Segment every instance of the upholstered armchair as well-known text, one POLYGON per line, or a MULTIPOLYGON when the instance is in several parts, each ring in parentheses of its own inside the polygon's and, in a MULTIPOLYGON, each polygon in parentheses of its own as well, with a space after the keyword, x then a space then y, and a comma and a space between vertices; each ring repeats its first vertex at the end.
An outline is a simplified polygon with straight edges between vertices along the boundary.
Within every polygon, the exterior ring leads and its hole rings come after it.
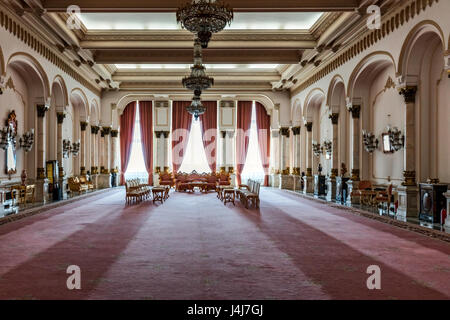
POLYGON ((164 173, 160 173, 159 180, 160 180, 159 183, 161 186, 168 186, 172 187, 176 184, 175 183, 172 173, 166 172, 162 172, 164 173))
POLYGON ((216 175, 213 172, 212 174, 208 175, 206 179, 207 179, 206 184, 205 191, 215 190, 216 189, 217 179, 216 175))
POLYGON ((376 196, 375 201, 377 205, 377 207, 380 207, 380 204, 386 211, 384 212, 389 213, 392 196, 392 191, 393 187, 391 183, 386 189, 385 191, 379 191, 376 196))
POLYGON ((218 185, 220 186, 224 186, 231 185, 231 181, 229 173, 220 173, 218 179, 218 185))
POLYGON ((78 177, 70 177, 68 180, 69 190, 72 192, 76 192, 80 194, 83 192, 87 192, 88 190, 88 185, 86 184, 82 184, 79 179, 78 177))
POLYGON ((92 182, 88 181, 86 177, 86 176, 81 175, 83 176, 81 176, 80 175, 79 180, 82 185, 87 185, 88 189, 89 190, 93 190, 94 188, 94 184, 93 186, 92 182))

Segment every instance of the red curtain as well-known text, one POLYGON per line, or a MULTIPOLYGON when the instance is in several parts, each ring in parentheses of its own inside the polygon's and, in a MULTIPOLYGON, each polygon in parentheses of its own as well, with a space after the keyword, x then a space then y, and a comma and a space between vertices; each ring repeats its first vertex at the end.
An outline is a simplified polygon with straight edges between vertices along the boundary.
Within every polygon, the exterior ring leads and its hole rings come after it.
POLYGON ((188 142, 192 121, 192 115, 187 112, 186 109, 191 103, 191 101, 174 101, 172 111, 172 157, 173 173, 178 172, 183 160, 186 150, 188 142))
POLYGON ((264 186, 268 186, 269 178, 269 173, 270 151, 270 126, 271 122, 270 117, 267 113, 265 107, 260 103, 256 101, 255 111, 256 115, 256 119, 258 134, 258 140, 260 155, 265 175, 264 180, 264 186))
POLYGON ((141 143, 144 160, 146 168, 149 175, 148 180, 148 184, 151 185, 153 184, 153 146, 152 111, 152 101, 139 101, 140 126, 141 128, 141 143))
POLYGON ((130 157, 132 147, 132 143, 134 131, 134 127, 136 110, 136 101, 133 101, 126 106, 120 118, 120 141, 121 163, 121 169, 120 184, 123 185, 125 184, 125 180, 124 175, 127 169, 130 157))
POLYGON ((236 176, 238 185, 241 184, 241 175, 246 159, 248 150, 250 133, 249 130, 251 125, 252 107, 252 101, 239 101, 237 111, 237 122, 236 145, 236 176))
POLYGON ((204 114, 200 115, 201 127, 202 135, 203 139, 202 140, 209 166, 213 174, 216 172, 216 158, 217 136, 217 101, 204 101, 202 103, 206 110, 204 114), (205 137, 205 133, 207 134, 205 137))

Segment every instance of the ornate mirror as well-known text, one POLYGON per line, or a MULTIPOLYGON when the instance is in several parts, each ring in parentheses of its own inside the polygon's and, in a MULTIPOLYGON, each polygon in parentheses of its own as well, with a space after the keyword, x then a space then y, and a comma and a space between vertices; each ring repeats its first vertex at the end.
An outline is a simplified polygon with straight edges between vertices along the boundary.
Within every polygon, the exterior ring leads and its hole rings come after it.
POLYGON ((11 111, 6 121, 7 133, 6 143, 7 142, 5 153, 6 155, 6 173, 9 175, 15 174, 17 172, 16 165, 16 145, 17 127, 17 123, 15 111, 11 111))

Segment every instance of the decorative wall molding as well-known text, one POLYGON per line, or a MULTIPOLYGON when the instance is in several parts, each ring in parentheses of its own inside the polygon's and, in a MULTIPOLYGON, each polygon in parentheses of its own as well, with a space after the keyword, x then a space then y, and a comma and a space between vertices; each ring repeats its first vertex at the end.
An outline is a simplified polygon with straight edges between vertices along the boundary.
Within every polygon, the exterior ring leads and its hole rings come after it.
POLYGON ((335 57, 322 68, 297 86, 291 91, 291 96, 295 96, 323 78, 335 70, 354 58, 361 53, 367 50, 385 37, 399 28, 405 23, 430 7, 440 0, 412 0, 398 9, 397 9, 395 13, 382 17, 382 24, 380 29, 371 30, 367 31, 350 45, 346 45, 340 54, 335 55, 335 57))
POLYGON ((0 26, 31 48, 33 50, 70 76, 75 80, 91 91, 100 98, 101 90, 90 82, 84 77, 61 58, 55 49, 50 47, 48 44, 44 43, 36 33, 23 25, 19 20, 0 6, 0 26))

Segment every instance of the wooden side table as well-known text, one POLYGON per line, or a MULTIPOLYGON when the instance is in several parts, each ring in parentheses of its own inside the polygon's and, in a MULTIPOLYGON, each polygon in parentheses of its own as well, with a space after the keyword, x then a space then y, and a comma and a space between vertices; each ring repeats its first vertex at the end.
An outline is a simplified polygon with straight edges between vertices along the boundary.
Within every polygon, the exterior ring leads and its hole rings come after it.
POLYGON ((152 187, 153 203, 155 203, 156 201, 160 201, 162 203, 164 202, 165 198, 166 188, 164 187, 154 187, 153 189, 152 187))
POLYGON ((229 202, 233 203, 234 206, 235 204, 235 191, 234 187, 233 189, 227 188, 229 189, 224 188, 226 189, 223 189, 223 199, 224 205, 229 202))

